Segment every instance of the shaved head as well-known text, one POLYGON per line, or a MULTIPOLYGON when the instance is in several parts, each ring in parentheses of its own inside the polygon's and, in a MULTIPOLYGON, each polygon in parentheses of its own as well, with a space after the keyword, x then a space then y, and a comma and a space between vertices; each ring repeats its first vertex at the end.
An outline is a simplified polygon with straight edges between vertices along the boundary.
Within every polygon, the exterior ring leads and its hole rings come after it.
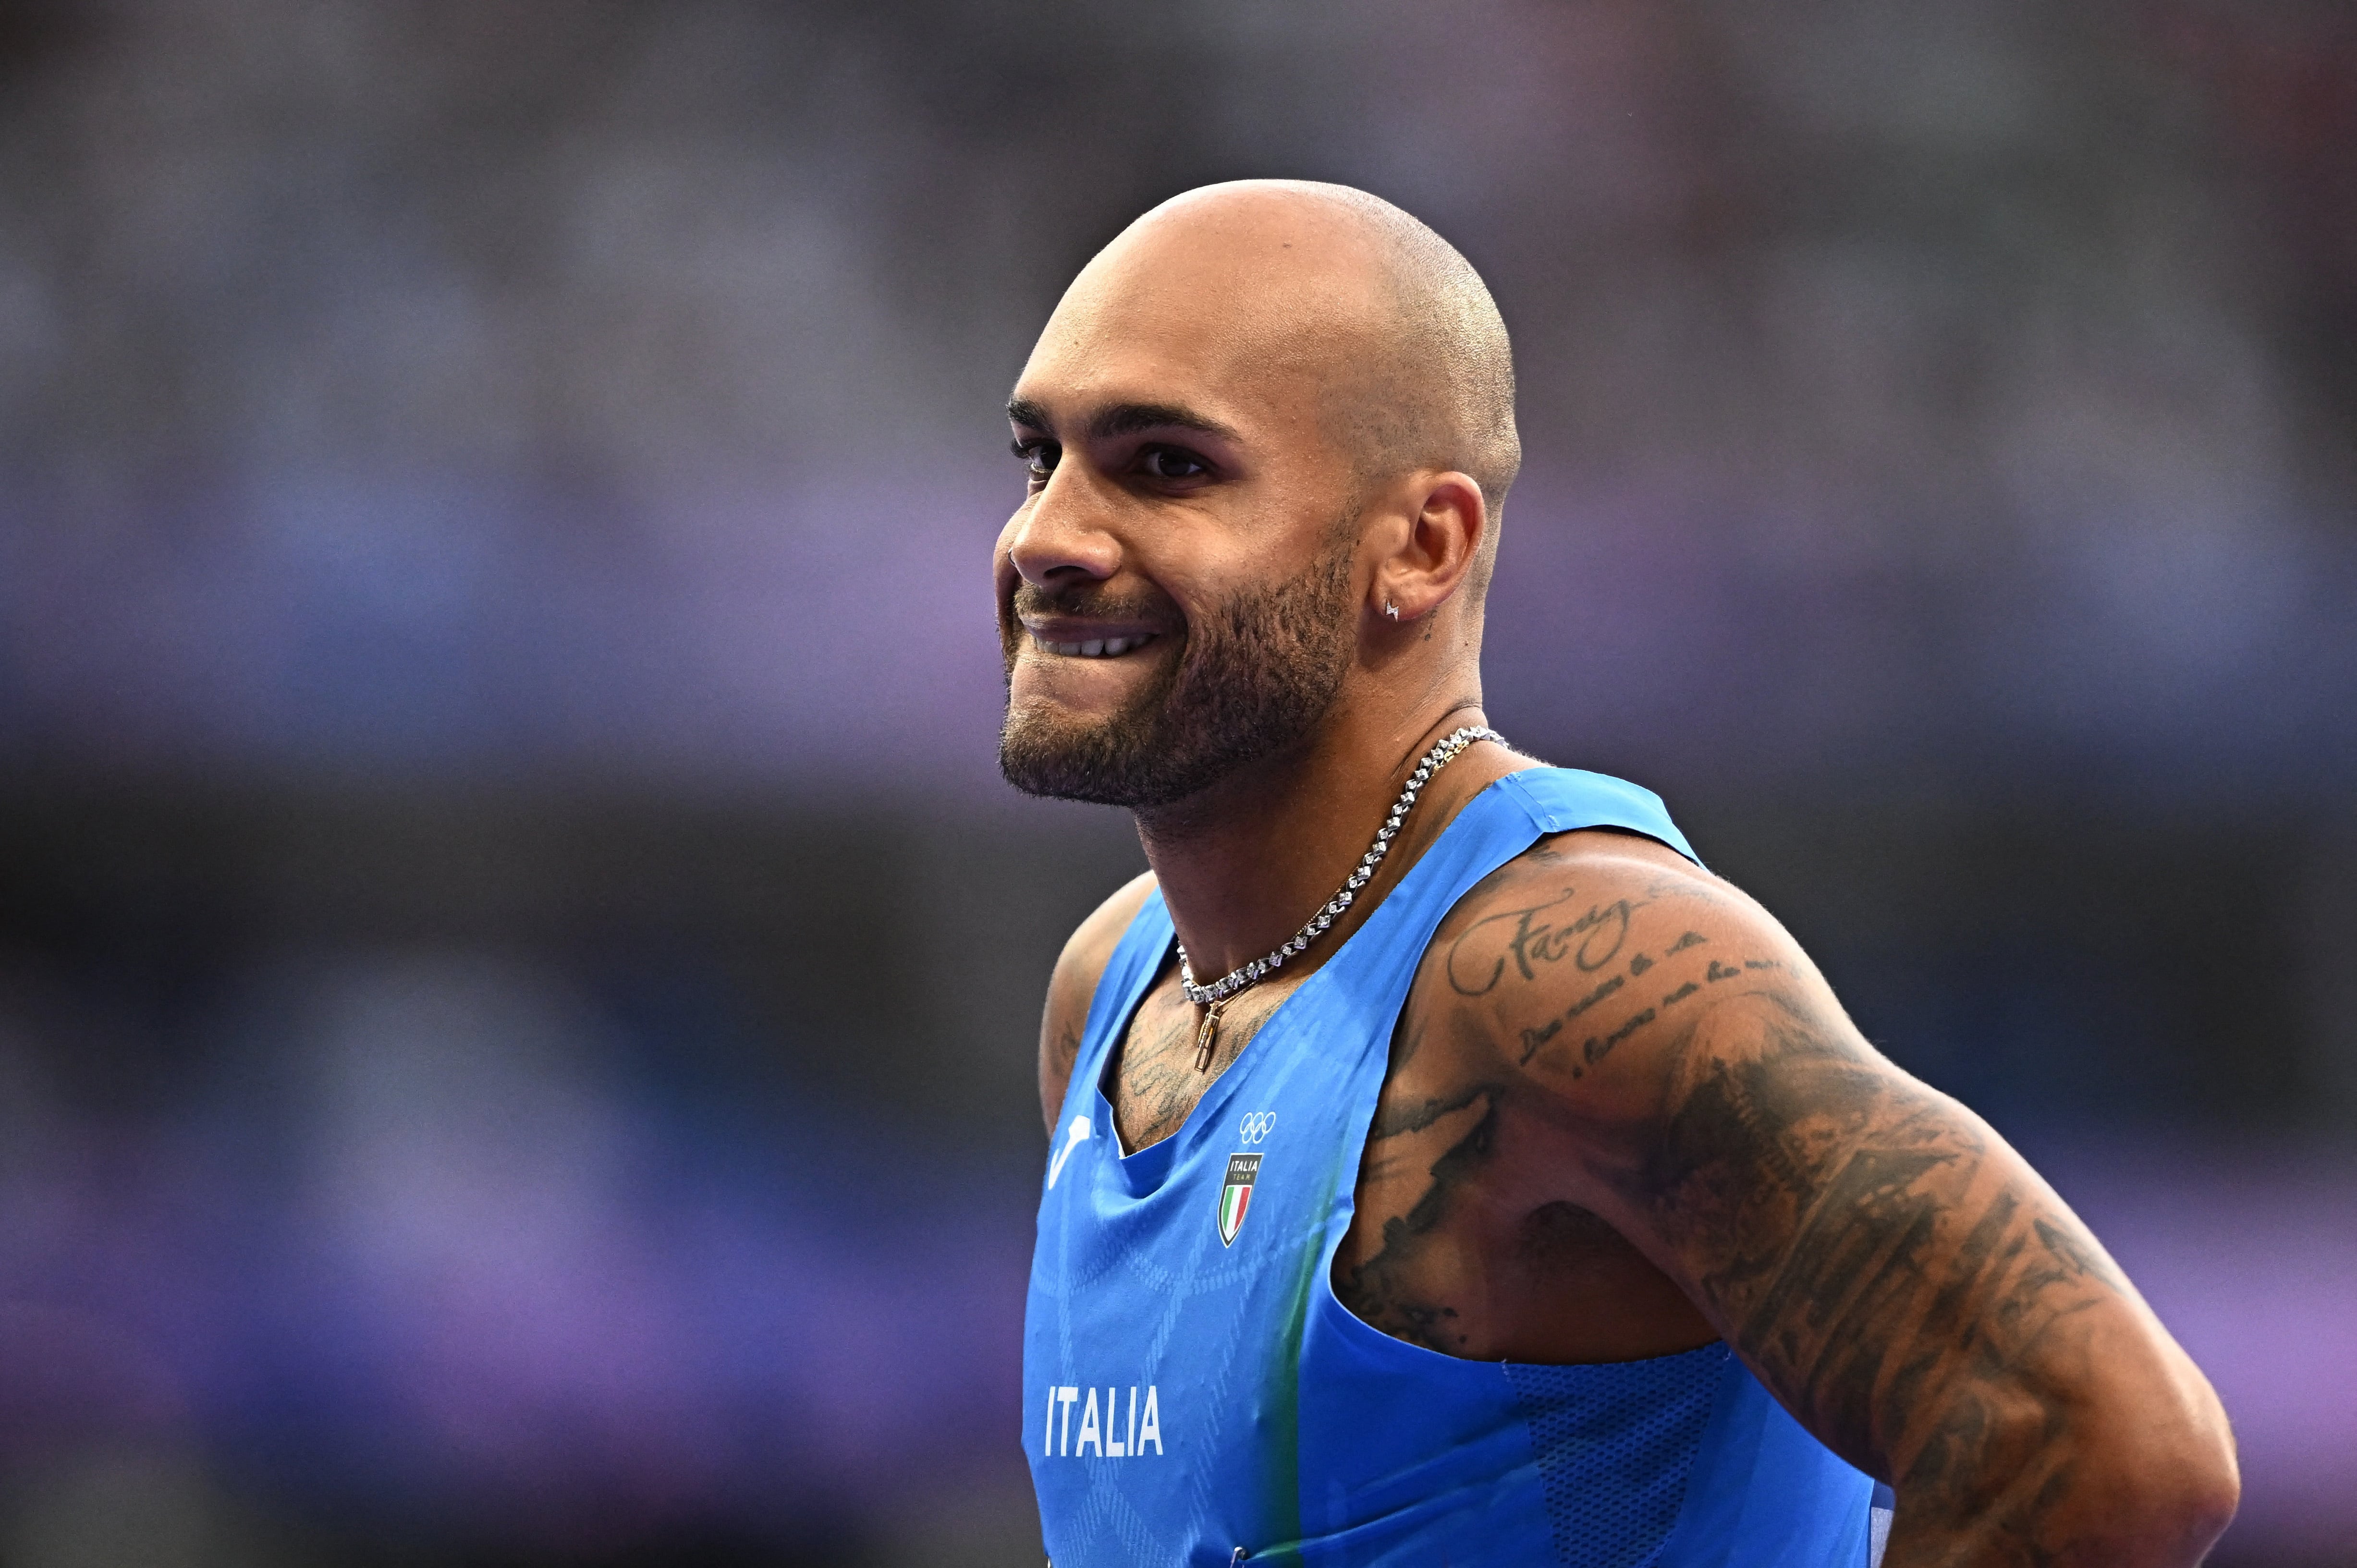
POLYGON ((1184 275, 1203 290, 1206 308, 1249 317, 1242 334, 1259 353, 1302 361, 1320 389, 1320 419, 1370 482, 1418 468, 1461 471, 1480 484, 1494 522, 1519 468, 1522 453, 1514 418, 1515 380, 1509 336, 1491 293, 1469 262, 1429 226, 1386 200, 1348 186, 1290 180, 1245 180, 1204 187, 1172 199, 1138 219, 1086 268, 1073 287, 1164 271, 1171 287, 1184 275))
POLYGON ((1514 375, 1508 333, 1486 285, 1464 256, 1427 225, 1388 201, 1353 188, 1319 182, 1238 181, 1186 193, 1145 216, 1139 225, 1164 220, 1183 222, 1191 213, 1229 204, 1255 207, 1273 217, 1292 209, 1307 224, 1312 212, 1367 246, 1382 305, 1371 319, 1304 323, 1313 330, 1345 329, 1332 346, 1339 357, 1363 357, 1363 371, 1345 382, 1363 405, 1349 414, 1378 470, 1423 467, 1459 469, 1477 479, 1493 509, 1501 504, 1519 468, 1521 451, 1514 416, 1514 375))

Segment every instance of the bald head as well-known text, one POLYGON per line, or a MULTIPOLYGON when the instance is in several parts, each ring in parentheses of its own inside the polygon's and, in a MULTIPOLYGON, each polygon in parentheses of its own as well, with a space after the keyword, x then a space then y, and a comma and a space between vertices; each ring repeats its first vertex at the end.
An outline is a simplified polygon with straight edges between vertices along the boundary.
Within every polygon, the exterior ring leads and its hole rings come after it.
POLYGON ((1299 181, 1252 180, 1207 187, 1176 197, 1138 219, 1085 268, 1067 295, 1066 306, 1115 310, 1125 297, 1192 307, 1209 334, 1227 338, 1232 352, 1315 389, 1319 423, 1370 482, 1419 468, 1461 471, 1480 484, 1493 521, 1518 470, 1521 456, 1513 413, 1514 378, 1508 334, 1485 284, 1466 259, 1430 228, 1389 202, 1350 187, 1299 181))

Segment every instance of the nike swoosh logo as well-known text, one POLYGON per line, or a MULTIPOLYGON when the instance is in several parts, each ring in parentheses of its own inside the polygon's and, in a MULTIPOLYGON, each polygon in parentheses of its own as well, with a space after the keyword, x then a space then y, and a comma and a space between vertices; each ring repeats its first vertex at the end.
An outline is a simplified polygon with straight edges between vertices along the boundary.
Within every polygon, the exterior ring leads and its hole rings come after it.
POLYGON ((1075 1116, 1068 1126, 1066 1141, 1051 1163, 1047 1186, 1052 1190, 1066 1163, 1079 1144, 1093 1136, 1091 1120, 1085 1116, 1075 1116))

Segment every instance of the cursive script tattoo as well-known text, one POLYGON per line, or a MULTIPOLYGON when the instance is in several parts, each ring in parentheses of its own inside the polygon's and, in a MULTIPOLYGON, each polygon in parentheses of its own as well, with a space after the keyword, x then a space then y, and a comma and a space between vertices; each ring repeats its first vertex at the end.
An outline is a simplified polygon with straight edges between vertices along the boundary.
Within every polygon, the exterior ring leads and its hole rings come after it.
MULTIPOLYGON (((1660 994, 1657 1004, 1620 1019, 1613 1026, 1596 1034, 1581 1036, 1566 1064, 1569 1076, 1578 1078, 1667 1011, 1700 993, 1707 985, 1782 968, 1776 960, 1740 960, 1733 966, 1710 957, 1699 978, 1688 979, 1660 994)), ((1516 1066, 1526 1067, 1564 1033, 1566 1026, 1621 993, 1624 988, 1682 952, 1708 944, 1708 938, 1690 929, 1663 950, 1664 957, 1659 960, 1641 950, 1634 952, 1621 970, 1582 994, 1556 1015, 1517 1030, 1516 1066)), ((1478 995, 1488 994, 1502 973, 1503 955, 1498 961, 1501 974, 1478 995)), ((1461 996, 1468 993, 1452 979, 1452 988, 1461 996)))
POLYGON ((1479 920, 1449 945, 1445 967, 1451 988, 1459 995, 1475 998, 1491 993, 1504 976, 1510 961, 1523 981, 1536 979, 1539 965, 1553 965, 1568 956, 1580 972, 1592 972, 1612 963, 1626 940, 1636 906, 1625 898, 1593 906, 1566 921, 1558 912, 1577 896, 1567 886, 1558 897, 1538 905, 1502 912, 1479 920))

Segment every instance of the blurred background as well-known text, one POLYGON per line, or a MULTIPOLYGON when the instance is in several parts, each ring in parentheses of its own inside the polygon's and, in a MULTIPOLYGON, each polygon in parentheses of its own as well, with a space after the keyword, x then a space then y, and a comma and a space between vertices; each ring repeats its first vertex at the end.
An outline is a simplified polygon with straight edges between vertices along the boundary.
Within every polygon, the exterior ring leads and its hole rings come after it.
POLYGON ((1525 446, 1491 612, 1491 715, 1524 748, 1659 789, 1708 858, 1787 919, 1891 1054, 1983 1112, 2044 1164, 2218 1383, 2241 1431, 2247 1501, 2217 1561, 2246 1568, 2357 1561, 2357 14, 2328 0, 1955 0, 1935 6, 1711 0, 755 4, 748 0, 0 0, 0 1564, 1033 1564, 1039 1543, 1016 1430, 1018 1320, 1042 1145, 1029 1065, 1040 987, 1063 933, 1141 860, 1120 813, 1022 800, 999 783, 988 550, 1022 486, 997 409, 1063 282, 1135 213, 1198 182, 1276 173, 1358 183, 1426 217, 1485 271, 1518 341, 1525 446))

